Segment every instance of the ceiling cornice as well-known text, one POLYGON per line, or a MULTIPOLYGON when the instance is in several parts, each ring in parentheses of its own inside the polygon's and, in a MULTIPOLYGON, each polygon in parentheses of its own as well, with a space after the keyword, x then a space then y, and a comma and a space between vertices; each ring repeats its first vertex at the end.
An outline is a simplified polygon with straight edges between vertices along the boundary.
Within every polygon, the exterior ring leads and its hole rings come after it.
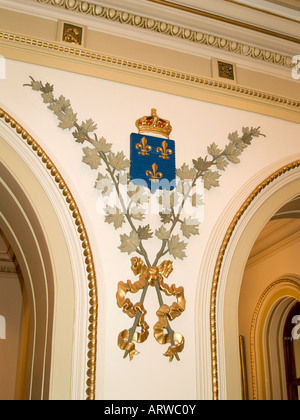
MULTIPOLYGON (((166 68, 99 53, 82 48, 78 48, 62 44, 0 31, 0 47, 7 48, 4 55, 12 59, 16 56, 20 59, 20 49, 22 50, 23 60, 35 63, 34 58, 37 58, 37 63, 41 62, 40 55, 47 58, 47 62, 54 58, 57 67, 57 58, 68 58, 68 66, 71 59, 75 63, 84 63, 87 65, 85 69, 85 74, 94 75, 94 73, 87 73, 90 65, 93 70, 95 63, 97 66, 97 75, 101 68, 105 69, 113 69, 114 73, 110 72, 110 78, 117 72, 122 72, 122 78, 125 71, 129 76, 133 74, 136 76, 147 77, 159 81, 167 81, 182 87, 184 86, 184 96, 189 96, 190 92, 188 88, 204 91, 211 92, 212 95, 218 94, 225 100, 226 96, 226 104, 233 106, 234 99, 242 98, 249 102, 253 102, 253 111, 259 112, 259 106, 266 104, 269 111, 275 116, 273 113, 277 108, 281 118, 283 118, 283 113, 287 111, 286 119, 290 121, 299 122, 299 116, 300 102, 296 99, 279 96, 274 94, 249 88, 236 84, 210 79, 193 74, 176 71, 166 68)), ((137 85, 137 78, 133 84, 137 85)), ((239 107, 243 109, 240 102, 239 107)), ((62 65, 61 69, 66 70, 62 65)), ((170 94, 174 91, 168 91, 170 94)), ((75 71, 74 65, 72 70, 75 71)))
MULTIPOLYGON (((18 9, 12 4, 11 0, 0 0, 0 9, 13 11, 9 18, 13 21, 13 12, 17 15, 16 21, 23 21, 22 26, 15 25, 16 33, 0 27, 0 55, 10 59, 45 65, 63 70, 69 71, 71 62, 73 72, 144 87, 145 76, 148 81, 147 87, 183 96, 243 109, 276 117, 295 122, 299 122, 298 82, 292 79, 292 56, 276 50, 270 50, 257 46, 202 32, 162 20, 151 17, 141 16, 132 11, 139 0, 128 0, 128 9, 124 11, 103 5, 102 0, 92 3, 80 0, 19 0, 18 9), (87 42, 80 46, 65 43, 53 36, 60 19, 81 25, 85 25, 93 40, 91 44, 87 42), (241 76, 232 82, 224 79, 218 79, 217 73, 207 66, 213 58, 234 63, 241 76), (162 51, 159 47, 175 51, 180 62, 184 54, 195 55, 199 57, 198 61, 193 61, 187 65, 177 65, 174 59, 168 66, 168 59, 161 59, 162 51), (109 47, 101 51, 101 34, 112 35, 116 44, 119 36, 125 49, 115 48, 112 52, 109 47), (40 23, 46 22, 51 29, 52 37, 48 38, 45 31, 40 34, 31 30, 30 22, 32 16, 38 17, 40 23), (152 52, 157 47, 157 58, 150 60, 147 54, 148 44, 152 44, 152 52), (247 78, 249 74, 255 78, 249 84, 247 78), (264 79, 264 84, 259 81, 260 74, 264 79), (136 45, 141 49, 137 53, 134 49, 136 45), (129 40, 138 41, 138 45, 129 40)), ((109 0, 113 5, 118 6, 122 0, 109 0)), ((271 45, 281 45, 282 39, 271 45)), ((145 4, 154 5, 145 0, 140 0, 145 4)), ((149 14, 148 7, 144 13, 149 14)), ((186 20, 181 16, 182 22, 186 20)))
MULTIPOLYGON (((106 5, 106 0, 93 0, 93 2, 80 0, 19 0, 17 10, 10 0, 0 0, 0 7, 50 19, 63 19, 73 21, 86 26, 90 29, 144 42, 179 51, 210 58, 217 55, 221 58, 225 55, 227 59, 248 67, 247 63, 260 67, 266 65, 275 69, 292 69, 292 57, 298 54, 298 47, 300 39, 289 35, 290 38, 295 38, 296 42, 291 42, 286 39, 271 36, 245 28, 237 27, 217 21, 159 5, 154 3, 150 0, 129 0, 125 3, 118 0, 109 0, 110 6, 106 5), (170 11, 165 13, 165 9, 170 11)), ((268 68, 260 68, 260 70, 268 72, 268 68)), ((212 0, 217 3, 220 0, 212 0)))
MULTIPOLYGON (((143 38, 136 34, 136 30, 151 37, 160 35, 161 45, 167 47, 170 42, 177 42, 179 50, 184 48, 182 42, 186 41, 189 48, 194 48, 193 53, 197 54, 199 46, 207 48, 207 56, 210 56, 209 50, 217 50, 222 53, 248 60, 253 60, 264 63, 287 68, 292 68, 292 56, 296 54, 295 43, 291 43, 286 40, 275 38, 271 45, 277 48, 271 49, 262 47, 264 38, 264 34, 257 34, 260 38, 253 44, 232 38, 230 39, 226 37, 196 29, 194 25, 189 26, 182 26, 174 23, 170 23, 172 19, 168 20, 154 18, 153 15, 149 17, 132 12, 111 7, 98 3, 80 0, 34 0, 27 2, 23 0, 23 4, 37 4, 45 6, 45 13, 55 9, 67 13, 76 15, 75 21, 79 19, 90 19, 88 23, 91 28, 97 29, 96 24, 93 27, 92 18, 102 21, 100 30, 117 34, 121 36, 129 37, 147 42, 146 37, 143 38), (280 42, 286 43, 280 46, 280 42), (288 42, 289 47, 285 46, 288 42)), ((5 0, 0 1, 0 6, 5 0)))

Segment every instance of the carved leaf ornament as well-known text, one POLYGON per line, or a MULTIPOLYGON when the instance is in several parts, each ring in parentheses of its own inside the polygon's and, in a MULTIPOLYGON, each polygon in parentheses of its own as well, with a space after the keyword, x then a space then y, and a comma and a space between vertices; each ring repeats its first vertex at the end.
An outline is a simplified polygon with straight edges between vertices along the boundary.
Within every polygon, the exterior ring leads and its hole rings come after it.
MULTIPOLYGON (((127 233, 121 233, 119 250, 129 255, 136 254, 131 259, 131 269, 138 280, 132 283, 129 279, 126 283, 119 281, 116 297, 118 306, 134 321, 132 328, 120 332, 118 339, 118 346, 125 351, 124 358, 129 355, 130 361, 137 353, 134 342, 143 343, 149 336, 149 327, 145 319, 147 312, 143 305, 149 285, 155 288, 160 306, 157 312, 157 323, 153 326, 155 340, 161 344, 170 344, 164 355, 171 361, 175 358, 180 361, 179 354, 184 348, 184 337, 171 329, 170 322, 182 314, 186 304, 183 287, 169 286, 165 281, 173 270, 173 261, 161 259, 168 254, 175 259, 183 260, 186 256, 188 241, 192 236, 199 235, 200 219, 185 214, 185 205, 195 209, 203 205, 202 198, 196 188, 197 182, 201 181, 207 190, 219 186, 219 178, 230 163, 236 164, 240 163, 240 156, 256 137, 265 136, 260 132, 260 128, 243 127, 241 135, 236 131, 228 135, 228 142, 224 148, 220 148, 217 144, 213 143, 207 147, 207 155, 192 160, 192 165, 184 164, 176 170, 176 188, 171 191, 161 189, 157 192, 159 227, 153 228, 146 220, 151 195, 146 187, 135 185, 130 179, 129 171, 130 163, 123 151, 113 152, 111 143, 96 134, 97 125, 91 118, 80 123, 77 115, 72 108, 70 101, 62 95, 55 99, 53 86, 48 83, 45 84, 30 77, 31 83, 23 85, 41 93, 43 101, 59 120, 58 128, 71 131, 76 143, 89 145, 83 147, 82 162, 99 173, 96 178, 95 187, 103 198, 110 198, 114 193, 117 199, 114 205, 107 204, 105 208, 105 221, 118 230, 127 227, 127 233), (157 245, 156 257, 151 264, 147 249, 147 241, 155 241, 157 245), (140 301, 134 305, 128 297, 126 293, 136 293, 142 291, 140 301), (162 292, 167 296, 173 296, 176 300, 171 306, 163 303, 162 292)), ((170 154, 166 141, 159 153, 167 159, 170 154)), ((145 155, 150 151, 145 140, 138 149, 145 155)))

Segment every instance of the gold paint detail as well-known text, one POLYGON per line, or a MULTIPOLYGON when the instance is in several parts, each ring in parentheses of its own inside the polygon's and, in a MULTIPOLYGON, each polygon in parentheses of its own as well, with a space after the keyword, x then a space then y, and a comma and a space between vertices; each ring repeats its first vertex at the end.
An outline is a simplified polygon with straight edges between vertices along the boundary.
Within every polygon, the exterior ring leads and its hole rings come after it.
POLYGON ((149 180, 153 182, 159 182, 159 180, 163 178, 163 174, 160 172, 158 172, 158 165, 155 163, 153 163, 152 166, 152 172, 151 170, 147 170, 145 173, 148 178, 149 176, 149 180))
MULTIPOLYGON (((163 277, 160 275, 158 281, 160 290, 164 292, 166 296, 176 296, 178 302, 174 302, 171 306, 166 305, 162 305, 157 312, 158 320, 154 327, 154 336, 157 342, 161 344, 171 343, 171 339, 170 334, 164 332, 168 325, 167 318, 173 320, 180 315, 185 310, 186 302, 184 295, 184 291, 183 287, 176 288, 174 284, 170 286, 163 282, 163 277)), ((180 333, 176 332, 173 336, 174 344, 169 347, 167 351, 164 355, 169 358, 171 363, 175 355, 183 350, 185 341, 183 336, 180 333)), ((162 264, 172 264, 170 261, 166 262, 166 261, 162 264)), ((160 268, 156 269, 160 271, 160 268)))
MULTIPOLYGON (((130 332, 127 330, 121 331, 118 337, 118 345, 122 351, 123 350, 129 353, 130 361, 136 355, 140 353, 135 349, 135 345, 132 341, 139 343, 143 343, 148 338, 149 332, 149 327, 145 320, 146 311, 142 303, 138 303, 133 305, 129 298, 125 298, 127 293, 135 293, 145 288, 147 280, 146 275, 141 275, 138 281, 136 281, 133 285, 129 279, 127 283, 119 282, 116 296, 117 298, 117 303, 118 307, 123 309, 123 312, 131 318, 135 318, 139 311, 140 315, 138 325, 141 329, 140 333, 135 332, 130 343, 128 340, 130 332)), ((142 264, 140 259, 132 258, 132 270, 135 275, 140 274, 144 267, 142 264)))
POLYGON ((139 148, 141 150, 137 153, 143 156, 149 156, 149 152, 153 151, 152 150, 152 147, 149 145, 147 145, 147 141, 146 137, 143 137, 141 140, 141 142, 136 144, 135 147, 138 151, 139 148))
POLYGON ((87 377, 86 390, 87 400, 95 400, 96 357, 97 343, 97 320, 98 306, 97 287, 95 270, 91 248, 89 240, 84 223, 77 205, 67 185, 56 167, 50 158, 38 144, 22 126, 12 117, 0 107, 0 119, 2 120, 16 132, 20 139, 24 141, 33 151, 41 161, 48 171, 60 190, 68 206, 78 232, 81 244, 83 255, 85 262, 90 298, 89 303, 90 307, 89 312, 89 323, 88 348, 87 377))
POLYGON ((172 130, 172 127, 169 121, 165 119, 158 117, 156 110, 154 107, 151 111, 151 116, 144 116, 140 118, 136 121, 136 126, 138 129, 139 133, 150 132, 156 133, 164 136, 168 138, 172 130))
POLYGON ((184 349, 184 337, 179 333, 175 332, 172 337, 163 331, 169 327, 168 320, 171 321, 180 316, 185 309, 186 305, 186 301, 184 295, 184 287, 177 287, 173 284, 170 286, 164 282, 164 277, 167 278, 173 270, 173 264, 170 260, 162 262, 159 267, 152 267, 148 268, 143 262, 141 258, 135 257, 131 259, 131 268, 135 276, 139 275, 139 280, 133 283, 129 280, 125 283, 120 280, 116 295, 118 307, 123 309, 123 312, 131 318, 138 317, 138 325, 141 329, 141 332, 134 332, 130 341, 127 340, 130 336, 130 330, 124 330, 118 334, 118 345, 121 349, 129 353, 130 360, 139 353, 136 349, 133 342, 142 343, 147 340, 149 333, 149 327, 145 319, 146 311, 142 302, 134 304, 126 296, 127 292, 136 293, 141 290, 145 291, 150 286, 158 288, 168 296, 175 296, 177 301, 170 306, 162 303, 156 314, 158 318, 158 322, 154 326, 154 337, 159 344, 171 344, 166 352, 164 356, 169 357, 170 362, 184 349))
POLYGON ((219 77, 228 79, 233 80, 235 80, 234 69, 234 68, 233 64, 228 63, 220 61, 218 61, 218 69, 219 77))
MULTIPOLYGON (((256 374, 257 370, 256 368, 255 353, 255 335, 257 324, 258 316, 264 302, 268 295, 272 290, 278 286, 283 286, 281 287, 288 286, 294 287, 300 291, 300 286, 296 281, 285 279, 279 279, 270 284, 263 292, 258 301, 252 317, 250 332, 250 352, 251 368, 252 384, 253 400, 258 400, 257 383, 257 378, 256 374)), ((300 161, 299 164, 300 167, 300 161)))
MULTIPOLYGON (((233 53, 254 59, 259 60, 278 65, 291 68, 292 62, 292 57, 286 56, 279 52, 271 51, 237 41, 228 39, 216 35, 196 31, 196 30, 178 26, 167 22, 154 19, 119 10, 82 0, 36 0, 37 2, 57 7, 64 8, 73 12, 81 13, 110 21, 116 22, 138 28, 181 39, 187 40, 194 43, 204 45, 233 53)), ((300 43, 300 39, 288 37, 290 41, 300 43)))
POLYGON ((297 160, 283 167, 274 173, 259 185, 256 188, 248 197, 234 217, 227 230, 220 248, 216 262, 214 272, 211 290, 210 307, 210 311, 211 357, 212 381, 212 390, 213 400, 219 400, 218 374, 217 345, 217 316, 216 312, 217 306, 217 295, 221 270, 224 256, 234 230, 238 222, 253 201, 265 188, 279 177, 296 168, 300 167, 300 160, 297 160))
POLYGON ((81 45, 82 43, 82 35, 83 37, 82 31, 83 31, 82 27, 76 26, 68 23, 64 23, 63 25, 63 32, 62 41, 73 44, 77 45, 81 45))
POLYGON ((170 159, 170 156, 168 155, 172 155, 173 151, 172 150, 167 148, 168 147, 168 143, 164 140, 161 145, 161 147, 157 147, 156 151, 158 152, 156 153, 161 153, 161 155, 159 157, 165 160, 166 159, 170 159))
MULTIPOLYGON (((45 41, 8 33, 0 32, 0 39, 6 42, 19 44, 24 49, 25 47, 46 50, 47 54, 51 52, 60 56, 64 54, 77 59, 85 59, 92 63, 94 62, 109 66, 113 66, 117 68, 126 68, 130 71, 145 73, 151 73, 152 76, 155 75, 159 78, 165 80, 176 80, 191 86, 200 87, 223 93, 233 94, 260 102, 279 106, 281 108, 290 108, 297 111, 300 109, 300 101, 272 94, 268 92, 260 91, 254 89, 236 85, 227 82, 214 80, 201 77, 168 69, 132 61, 121 58, 109 56, 88 50, 71 47, 57 43, 52 43, 45 41)), ((292 68, 292 63, 285 66, 292 68)), ((279 58, 275 61, 280 64, 279 58)))

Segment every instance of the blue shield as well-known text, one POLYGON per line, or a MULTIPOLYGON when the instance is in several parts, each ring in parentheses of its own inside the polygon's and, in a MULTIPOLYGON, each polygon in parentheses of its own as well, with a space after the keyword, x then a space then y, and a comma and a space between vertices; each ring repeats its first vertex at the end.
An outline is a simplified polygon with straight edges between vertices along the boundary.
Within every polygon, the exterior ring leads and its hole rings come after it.
POLYGON ((153 193, 158 189, 165 189, 170 190, 174 189, 176 181, 175 147, 175 142, 172 140, 141 134, 132 133, 130 139, 130 155, 131 163, 130 180, 136 185, 140 185, 147 186, 153 193))

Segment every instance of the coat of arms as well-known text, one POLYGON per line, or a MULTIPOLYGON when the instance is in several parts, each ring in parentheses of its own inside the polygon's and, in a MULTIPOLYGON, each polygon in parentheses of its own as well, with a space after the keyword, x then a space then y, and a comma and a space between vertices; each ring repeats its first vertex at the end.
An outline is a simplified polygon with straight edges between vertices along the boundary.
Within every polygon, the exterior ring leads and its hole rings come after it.
POLYGON ((169 121, 159 118, 156 113, 156 109, 152 109, 151 117, 143 117, 136 121, 136 125, 139 130, 139 134, 132 133, 130 140, 131 165, 130 178, 135 185, 147 186, 153 194, 158 189, 164 189, 171 190, 175 188, 176 184, 175 144, 174 140, 169 140, 169 135, 172 129, 169 121), (149 132, 156 133, 167 137, 168 139, 148 135, 149 132))
POLYGON ((89 143, 83 150, 82 162, 98 173, 95 187, 104 198, 109 197, 114 193, 117 199, 113 205, 106 205, 103 209, 105 220, 117 230, 126 226, 130 230, 120 235, 119 249, 122 253, 135 254, 131 259, 131 268, 134 275, 139 277, 137 281, 119 281, 116 296, 118 305, 133 321, 132 327, 121 331, 118 336, 118 345, 131 360, 138 353, 133 342, 142 343, 149 337, 149 326, 146 321, 145 298, 149 287, 155 288, 158 299, 157 322, 153 327, 154 337, 158 343, 170 345, 164 354, 170 361, 174 359, 180 360, 178 353, 182 352, 185 341, 183 335, 173 330, 169 324, 184 312, 186 304, 183 286, 170 285, 166 281, 173 270, 173 261, 164 258, 169 254, 172 258, 183 260, 186 256, 186 248, 191 237, 199 234, 200 219, 184 211, 188 205, 195 209, 201 205, 201 198, 195 188, 199 179, 203 184, 204 188, 208 190, 219 185, 219 178, 229 163, 238 164, 240 155, 251 143, 254 137, 262 136, 259 128, 244 127, 240 136, 237 131, 229 134, 227 143, 222 149, 214 142, 207 147, 207 156, 192 160, 192 165, 184 164, 175 170, 175 142, 169 139, 172 128, 169 121, 158 117, 154 108, 150 116, 137 119, 138 134, 131 134, 131 160, 127 159, 123 151, 115 153, 112 149, 112 144, 96 134, 97 124, 91 119, 80 122, 69 101, 62 95, 58 98, 54 98, 54 89, 52 85, 35 80, 31 77, 30 87, 35 91, 40 91, 44 102, 57 117, 59 121, 58 127, 64 130, 71 130, 76 142, 80 144, 89 143), (147 204, 154 197, 159 203, 155 227, 152 226, 152 218, 147 222, 147 204), (157 252, 153 262, 149 260, 147 241, 154 241, 157 246, 157 252), (127 296, 128 293, 134 293, 141 292, 139 300, 135 305, 127 296), (171 305, 166 305, 163 300, 163 294, 176 299, 171 305))

